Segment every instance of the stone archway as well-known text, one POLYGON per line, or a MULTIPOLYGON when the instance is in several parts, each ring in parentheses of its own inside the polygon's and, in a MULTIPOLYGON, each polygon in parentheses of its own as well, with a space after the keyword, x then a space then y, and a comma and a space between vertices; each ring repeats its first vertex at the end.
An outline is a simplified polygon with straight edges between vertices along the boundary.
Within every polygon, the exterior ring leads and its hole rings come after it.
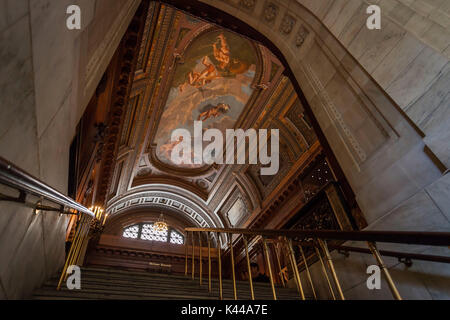
MULTIPOLYGON (((181 188, 169 185, 155 184, 148 184, 144 186, 133 188, 128 192, 110 201, 106 210, 111 218, 117 218, 123 214, 127 214, 132 211, 141 210, 165 210, 181 216, 184 220, 189 221, 191 226, 195 226, 205 228, 222 228, 226 227, 220 216, 216 212, 211 212, 204 201, 199 197, 181 188)), ((227 234, 221 234, 221 244, 227 243, 227 234)), ((213 235, 214 240, 217 238, 213 235)))
MULTIPOLYGON (((225 1, 209 0, 191 1, 165 0, 166 3, 260 41, 277 53, 289 69, 303 103, 309 107, 342 169, 371 228, 382 229, 421 229, 425 226, 431 230, 442 230, 440 224, 449 225, 444 206, 439 205, 447 192, 443 175, 449 162, 449 150, 441 143, 447 139, 448 132, 445 128, 449 122, 450 117, 445 111, 445 98, 435 87, 444 87, 448 80, 448 50, 437 47, 431 36, 420 39, 408 24, 402 27, 393 9, 381 4, 384 20, 381 31, 371 31, 365 28, 367 2, 360 0, 350 1, 327 1, 235 0, 225 1), (415 115, 430 116, 426 100, 437 104, 435 114, 439 119, 424 127, 415 115), (422 218, 417 210, 411 208, 411 204, 419 204, 421 211, 430 212, 431 225, 422 218)), ((408 8, 413 16, 420 13, 415 8, 408 8)))

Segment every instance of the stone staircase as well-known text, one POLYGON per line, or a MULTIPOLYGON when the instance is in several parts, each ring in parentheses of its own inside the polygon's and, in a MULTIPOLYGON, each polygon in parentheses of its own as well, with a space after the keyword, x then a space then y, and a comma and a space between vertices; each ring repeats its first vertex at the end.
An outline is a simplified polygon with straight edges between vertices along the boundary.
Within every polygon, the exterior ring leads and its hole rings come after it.
MULTIPOLYGON (((34 292, 33 299, 45 300, 56 299, 84 300, 89 299, 134 299, 138 300, 147 299, 153 300, 164 299, 186 299, 217 300, 219 295, 219 287, 218 280, 212 280, 212 292, 208 293, 208 280, 204 279, 203 285, 199 286, 198 278, 194 280, 183 276, 147 272, 118 270, 111 268, 83 267, 81 271, 81 290, 68 290, 64 284, 60 290, 56 290, 58 280, 58 276, 51 278, 40 288, 34 292)), ((273 300, 270 283, 254 283, 255 296, 256 300, 273 300)), ((299 300, 299 294, 294 289, 277 287, 276 291, 278 300, 299 300)), ((250 300, 251 296, 248 281, 237 281, 238 299, 250 300)), ((233 299, 233 285, 231 280, 223 279, 223 293, 224 299, 233 299)))

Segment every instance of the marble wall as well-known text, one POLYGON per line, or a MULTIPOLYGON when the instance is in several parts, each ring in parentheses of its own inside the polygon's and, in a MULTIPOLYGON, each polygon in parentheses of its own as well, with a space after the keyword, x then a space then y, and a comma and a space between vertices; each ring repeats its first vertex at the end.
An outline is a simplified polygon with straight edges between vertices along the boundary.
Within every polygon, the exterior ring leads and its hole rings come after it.
MULTIPOLYGON (((0 155, 63 193, 67 192, 69 153, 69 147, 75 133, 76 126, 84 110, 139 4, 140 0, 29 0, 1 0, 0 8, 0 155), (66 27, 66 7, 72 3, 81 7, 81 30, 70 31, 66 27)), ((60 268, 64 260, 64 244, 67 219, 53 213, 34 215, 31 209, 12 203, 0 202, 0 298, 16 299, 26 297, 32 290, 60 268)), ((14 191, 1 189, 8 193, 14 191)))

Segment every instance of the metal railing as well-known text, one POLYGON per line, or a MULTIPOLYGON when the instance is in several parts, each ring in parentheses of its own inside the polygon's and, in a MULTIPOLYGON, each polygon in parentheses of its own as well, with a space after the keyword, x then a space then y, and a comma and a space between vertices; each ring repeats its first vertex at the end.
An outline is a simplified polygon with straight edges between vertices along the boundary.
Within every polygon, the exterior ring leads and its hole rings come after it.
POLYGON ((83 258, 83 253, 87 246, 89 238, 93 230, 97 230, 103 226, 107 217, 101 208, 89 209, 80 204, 24 171, 5 159, 0 157, 0 183, 11 188, 15 189, 19 192, 19 196, 15 197, 8 195, 0 194, 0 201, 6 201, 27 204, 27 196, 30 195, 40 198, 38 202, 30 205, 36 211, 55 211, 63 214, 78 215, 77 220, 77 225, 70 249, 67 254, 66 259, 58 285, 58 290, 63 280, 67 279, 67 271, 70 266, 79 264, 83 258), (44 199, 60 206, 58 208, 41 204, 44 199))
MULTIPOLYGON (((300 276, 297 260, 294 249, 294 244, 299 249, 306 276, 314 299, 318 298, 303 248, 307 246, 313 248, 313 252, 316 256, 332 298, 344 300, 344 294, 329 250, 341 248, 345 250, 372 254, 385 277, 394 298, 398 300, 402 299, 398 290, 382 257, 382 253, 391 256, 395 254, 403 255, 390 251, 377 250, 376 242, 439 246, 450 246, 450 232, 368 231, 307 230, 264 230, 217 228, 185 228, 186 234, 185 275, 188 276, 188 239, 190 234, 192 249, 192 279, 195 279, 195 270, 196 232, 198 235, 200 252, 199 263, 199 274, 200 286, 202 282, 202 269, 201 244, 202 234, 205 234, 208 242, 208 289, 211 293, 211 257, 210 244, 211 234, 215 234, 218 242, 221 234, 228 234, 228 252, 230 256, 230 264, 233 286, 234 299, 238 299, 236 283, 234 247, 231 235, 237 235, 243 238, 243 249, 245 258, 251 297, 254 301, 255 296, 248 245, 250 239, 262 242, 263 251, 271 286, 273 298, 277 299, 276 289, 272 264, 278 267, 280 276, 282 272, 278 248, 284 248, 291 271, 299 296, 302 300, 306 299, 305 291, 300 276), (363 241, 367 243, 368 249, 332 245, 327 244, 329 240, 350 241, 363 241), (274 259, 270 259, 269 244, 274 244, 274 259), (276 264, 271 261, 276 259, 276 264)), ((223 300, 222 265, 222 249, 220 244, 217 244, 219 288, 219 298, 223 300)), ((439 257, 413 254, 408 255, 415 258, 431 261, 447 262, 446 257, 439 257)), ((285 287, 285 281, 281 275, 281 284, 285 287)), ((405 258, 408 254, 403 253, 405 258)))
POLYGON ((17 197, 13 197, 5 195, 0 195, 0 200, 5 201, 10 201, 22 203, 26 203, 26 195, 32 195, 49 201, 61 206, 61 208, 55 208, 39 205, 36 206, 37 209, 47 211, 59 211, 62 213, 68 213, 73 214, 76 212, 68 212, 67 209, 71 209, 77 212, 79 212, 95 218, 95 213, 83 206, 72 199, 66 196, 14 165, 10 162, 0 157, 0 183, 19 191, 20 195, 17 197))

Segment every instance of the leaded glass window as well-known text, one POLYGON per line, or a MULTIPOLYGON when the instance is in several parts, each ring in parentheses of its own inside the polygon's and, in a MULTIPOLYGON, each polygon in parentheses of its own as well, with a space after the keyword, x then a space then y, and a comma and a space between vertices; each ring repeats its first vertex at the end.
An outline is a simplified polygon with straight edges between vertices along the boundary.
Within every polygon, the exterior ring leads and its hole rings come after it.
POLYGON ((138 225, 134 225, 134 226, 129 227, 125 229, 124 228, 123 237, 127 238, 136 239, 138 238, 139 227, 138 225))
POLYGON ((143 224, 142 226, 141 233, 141 237, 139 237, 143 240, 149 240, 154 241, 167 242, 168 231, 167 230, 161 231, 156 230, 153 225, 154 224, 143 224))
POLYGON ((177 244, 183 244, 183 236, 178 232, 174 230, 171 230, 170 235, 170 243, 177 244))
POLYGON ((164 231, 160 231, 155 229, 153 223, 141 223, 132 226, 126 227, 123 231, 123 237, 131 239, 138 239, 147 241, 168 242, 172 244, 184 244, 184 236, 179 232, 174 229, 169 227, 169 229, 164 231))

